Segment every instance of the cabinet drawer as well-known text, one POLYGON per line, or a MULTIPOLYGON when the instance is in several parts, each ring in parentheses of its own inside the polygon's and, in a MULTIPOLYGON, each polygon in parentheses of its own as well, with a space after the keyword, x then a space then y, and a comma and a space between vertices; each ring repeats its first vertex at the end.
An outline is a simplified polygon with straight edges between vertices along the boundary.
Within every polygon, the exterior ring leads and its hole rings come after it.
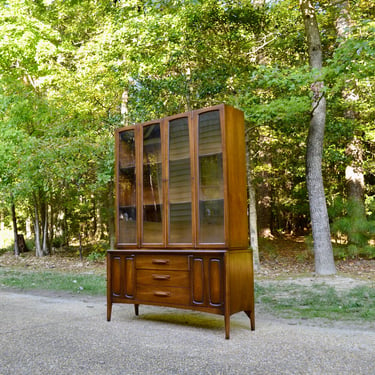
POLYGON ((136 278, 137 284, 151 285, 156 286, 166 286, 189 287, 189 271, 159 270, 153 270, 139 269, 136 274, 136 278))
POLYGON ((189 288, 171 287, 145 286, 143 285, 137 285, 137 300, 141 302, 148 302, 164 304, 169 304, 188 305, 190 302, 190 297, 189 288))
POLYGON ((143 255, 141 254, 136 256, 136 269, 149 269, 172 270, 188 270, 188 257, 186 256, 171 255, 167 254, 143 255))

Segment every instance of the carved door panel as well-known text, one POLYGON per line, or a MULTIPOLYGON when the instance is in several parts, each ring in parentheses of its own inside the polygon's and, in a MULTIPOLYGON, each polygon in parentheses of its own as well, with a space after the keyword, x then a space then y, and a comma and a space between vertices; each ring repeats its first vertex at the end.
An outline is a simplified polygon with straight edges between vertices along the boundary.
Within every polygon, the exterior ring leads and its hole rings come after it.
POLYGON ((198 255, 191 258, 191 281, 192 301, 193 305, 198 305, 206 307, 220 307, 224 301, 224 266, 222 257, 206 256, 199 257, 198 255))
POLYGON ((133 299, 135 296, 135 257, 132 255, 125 255, 121 254, 112 256, 110 260, 111 262, 111 292, 113 297, 118 298, 126 298, 133 299))

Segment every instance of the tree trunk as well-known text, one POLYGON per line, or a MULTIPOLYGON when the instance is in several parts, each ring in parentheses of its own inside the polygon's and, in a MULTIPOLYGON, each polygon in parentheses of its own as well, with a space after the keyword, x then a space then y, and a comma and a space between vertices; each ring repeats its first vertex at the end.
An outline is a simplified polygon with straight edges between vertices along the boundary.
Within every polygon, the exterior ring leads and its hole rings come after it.
POLYGON ((249 199, 249 223, 250 241, 250 245, 252 249, 253 253, 253 262, 255 270, 259 270, 260 266, 259 252, 258 243, 257 220, 256 203, 256 196, 254 187, 252 183, 251 177, 251 173, 252 172, 248 171, 248 177, 249 199))
POLYGON ((35 241, 36 255, 37 257, 41 257, 44 255, 41 247, 40 236, 40 223, 38 209, 37 201, 35 198, 34 207, 34 225, 35 241))
MULTIPOLYGON (((249 203, 248 207, 249 213, 249 225, 250 243, 253 253, 253 265, 255 270, 259 270, 260 266, 259 252, 258 243, 258 232, 257 221, 256 200, 256 196, 255 189, 253 184, 252 175, 251 158, 250 153, 248 150, 247 155, 248 164, 247 165, 248 189, 249 193, 249 203)), ((246 143, 249 144, 247 136, 246 143)))
POLYGON ((128 94, 128 89, 125 89, 122 94, 121 101, 121 108, 122 122, 124 126, 128 126, 129 124, 129 119, 128 102, 129 92, 128 94))
POLYGON ((47 204, 43 204, 44 217, 43 224, 43 234, 42 251, 43 255, 47 255, 48 253, 48 206, 47 204))
POLYGON ((18 235, 17 220, 14 201, 13 194, 11 194, 11 203, 12 221, 13 225, 14 241, 14 254, 17 258, 18 255, 19 257, 20 251, 18 243, 18 235))
POLYGON ((316 81, 312 86, 313 95, 311 119, 307 141, 306 170, 306 178, 309 201, 313 240, 314 244, 315 270, 317 274, 324 275, 335 274, 336 270, 334 262, 329 223, 322 173, 322 165, 323 145, 326 114, 326 101, 323 90, 324 83, 319 80, 319 73, 322 68, 322 51, 319 30, 314 9, 314 6, 310 0, 300 0, 300 7, 304 23, 309 53, 309 62, 311 69, 317 72, 316 81))

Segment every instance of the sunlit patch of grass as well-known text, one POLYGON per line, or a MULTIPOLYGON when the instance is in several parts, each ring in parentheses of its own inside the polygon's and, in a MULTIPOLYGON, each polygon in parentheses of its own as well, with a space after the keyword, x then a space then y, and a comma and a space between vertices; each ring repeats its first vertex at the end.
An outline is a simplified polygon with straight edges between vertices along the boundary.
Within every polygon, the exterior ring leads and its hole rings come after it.
POLYGON ((105 295, 106 285, 105 276, 90 274, 74 274, 48 271, 36 272, 20 270, 0 269, 0 284, 3 286, 24 290, 48 290, 63 291, 75 293, 83 293, 93 295, 105 295))
POLYGON ((317 318, 323 318, 333 320, 354 320, 375 321, 375 289, 368 286, 360 286, 338 292, 334 287, 324 284, 318 284, 311 286, 304 286, 291 283, 283 284, 271 283, 273 284, 262 285, 256 284, 256 300, 268 310, 282 317, 289 318, 300 318, 304 319, 317 318))

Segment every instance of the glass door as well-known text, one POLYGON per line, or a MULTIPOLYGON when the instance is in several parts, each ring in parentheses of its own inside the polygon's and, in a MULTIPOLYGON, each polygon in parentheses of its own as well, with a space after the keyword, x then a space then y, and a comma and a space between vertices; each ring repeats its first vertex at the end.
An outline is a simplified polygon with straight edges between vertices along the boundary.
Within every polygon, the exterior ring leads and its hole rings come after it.
POLYGON ((118 242, 124 244, 136 244, 137 240, 136 231, 136 181, 135 158, 135 133, 134 129, 119 132, 118 169, 118 189, 117 193, 118 209, 118 242))
POLYGON ((198 242, 201 244, 223 244, 225 240, 224 231, 224 190, 223 167, 223 159, 221 129, 220 120, 220 113, 218 109, 200 114, 198 118, 198 177, 199 212, 198 235, 198 242))
POLYGON ((168 214, 169 218, 168 225, 169 230, 168 237, 169 244, 192 244, 192 196, 191 173, 191 167, 189 127, 188 117, 184 117, 169 121, 169 155, 169 178, 168 195, 169 199, 168 214))
POLYGON ((155 244, 163 244, 163 228, 162 224, 163 220, 163 206, 162 202, 163 198, 162 189, 162 168, 161 145, 161 130, 160 123, 148 125, 143 126, 143 195, 142 199, 143 205, 143 234, 142 243, 155 244))

